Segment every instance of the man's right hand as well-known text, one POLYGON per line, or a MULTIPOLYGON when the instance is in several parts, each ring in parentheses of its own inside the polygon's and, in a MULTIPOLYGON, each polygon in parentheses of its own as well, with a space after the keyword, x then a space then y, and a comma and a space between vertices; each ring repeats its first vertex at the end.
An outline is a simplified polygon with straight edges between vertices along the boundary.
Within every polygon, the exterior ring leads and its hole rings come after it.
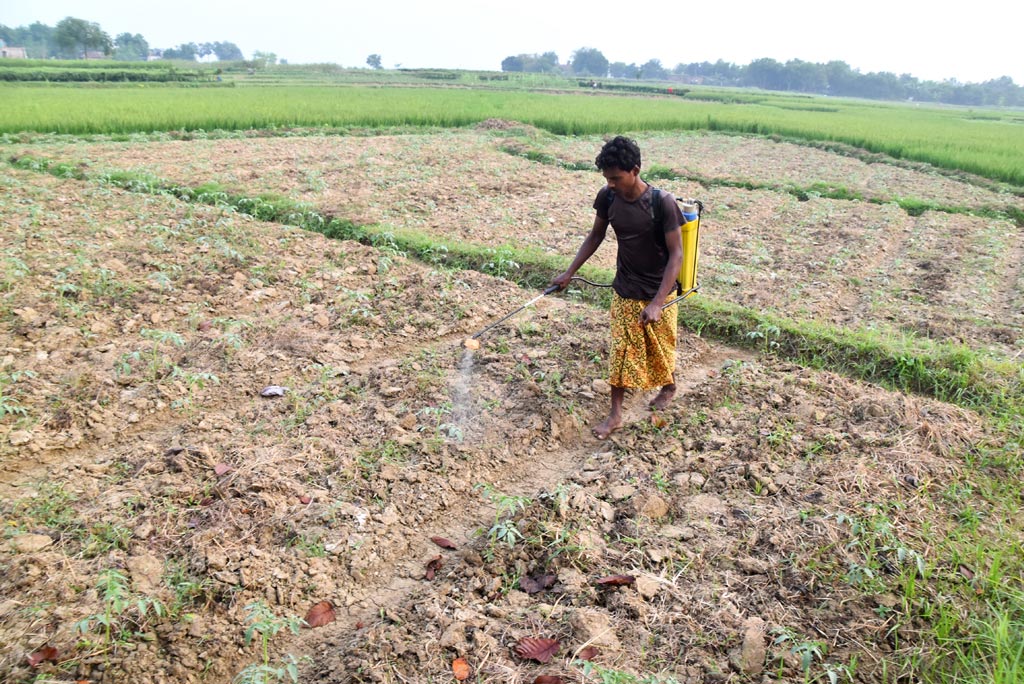
POLYGON ((551 284, 557 286, 559 291, 564 290, 568 285, 573 275, 573 273, 566 271, 554 278, 551 282, 551 284))

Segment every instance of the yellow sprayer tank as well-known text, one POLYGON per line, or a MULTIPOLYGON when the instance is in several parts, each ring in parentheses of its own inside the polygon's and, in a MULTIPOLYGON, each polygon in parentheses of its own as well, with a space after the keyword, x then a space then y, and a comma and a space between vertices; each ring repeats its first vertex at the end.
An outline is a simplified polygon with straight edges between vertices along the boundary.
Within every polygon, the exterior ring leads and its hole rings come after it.
POLYGON ((703 207, 698 200, 685 200, 680 202, 684 220, 681 229, 682 235, 683 261, 678 280, 685 298, 695 293, 697 286, 696 279, 698 260, 700 214, 703 207))

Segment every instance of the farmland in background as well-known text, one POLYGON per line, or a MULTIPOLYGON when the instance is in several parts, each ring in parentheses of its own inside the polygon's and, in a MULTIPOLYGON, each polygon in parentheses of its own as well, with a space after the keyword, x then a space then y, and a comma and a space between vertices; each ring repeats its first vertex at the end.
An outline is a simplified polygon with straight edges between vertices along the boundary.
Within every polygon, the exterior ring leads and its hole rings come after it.
MULTIPOLYGON (((447 680, 461 656, 481 682, 557 675, 565 681, 1010 682, 1019 676, 1022 623, 1020 480, 1024 401, 1020 113, 915 108, 784 96, 746 104, 649 97, 412 88, 241 86, 234 87, 85 89, 4 86, 3 249, 0 451, 4 490, 0 672, 13 681, 287 681, 291 671, 326 682, 447 680), (630 397, 628 427, 601 444, 586 429, 606 408, 604 291, 582 285, 540 304, 481 339, 484 348, 470 356, 460 341, 535 294, 570 259, 592 220, 591 202, 601 182, 591 163, 606 132, 629 132, 640 140, 650 181, 705 202, 700 294, 681 308, 680 399, 669 411, 649 413, 642 396, 630 397), (545 647, 558 653, 545 665, 529 657, 545 647)), ((585 275, 607 283, 614 263, 614 244, 604 245, 585 275)))

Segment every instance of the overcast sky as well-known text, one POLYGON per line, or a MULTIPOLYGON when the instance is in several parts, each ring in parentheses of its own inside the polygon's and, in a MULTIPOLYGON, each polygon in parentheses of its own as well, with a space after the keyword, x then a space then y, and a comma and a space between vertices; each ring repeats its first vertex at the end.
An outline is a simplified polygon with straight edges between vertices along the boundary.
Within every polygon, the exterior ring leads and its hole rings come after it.
POLYGON ((920 79, 980 82, 1006 75, 1024 86, 1024 54, 1021 33, 1024 28, 1024 3, 1019 0, 981 0, 954 3, 947 0, 867 0, 840 3, 823 0, 710 0, 706 2, 655 0, 634 3, 569 0, 172 0, 154 3, 143 0, 0 0, 0 24, 15 27, 38 21, 53 26, 67 15, 97 23, 113 38, 120 33, 141 33, 152 47, 167 48, 186 42, 231 41, 249 58, 254 51, 272 52, 292 63, 326 62, 363 67, 369 54, 379 53, 386 68, 399 66, 499 70, 502 59, 510 55, 554 51, 563 63, 580 47, 598 48, 610 62, 643 63, 655 57, 668 69, 681 62, 724 60, 742 65, 761 57, 819 62, 841 60, 864 73, 875 71, 908 73, 920 79))

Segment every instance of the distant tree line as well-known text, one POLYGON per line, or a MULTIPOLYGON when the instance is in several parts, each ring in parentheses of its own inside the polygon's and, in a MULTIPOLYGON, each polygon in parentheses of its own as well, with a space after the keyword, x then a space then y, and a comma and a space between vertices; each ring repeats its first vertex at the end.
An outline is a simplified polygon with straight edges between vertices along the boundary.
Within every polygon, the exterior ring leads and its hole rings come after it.
POLYGON ((643 64, 616 62, 610 63, 598 49, 581 48, 575 51, 567 65, 560 64, 556 53, 524 54, 506 57, 500 64, 504 72, 537 72, 600 78, 659 80, 734 87, 755 87, 768 90, 885 100, 907 100, 975 106, 1024 106, 1024 87, 1017 86, 1008 75, 981 83, 960 83, 952 79, 940 82, 920 80, 908 74, 897 75, 889 72, 862 73, 841 60, 822 64, 793 59, 784 63, 770 58, 758 59, 745 66, 722 61, 681 63, 669 70, 657 59, 652 59, 643 64))
MULTIPOLYGON (((0 24, 0 40, 10 47, 25 47, 28 57, 38 59, 60 58, 69 59, 80 59, 91 53, 98 53, 116 60, 131 61, 144 61, 149 58, 151 50, 148 41, 140 34, 121 33, 112 39, 97 23, 67 16, 53 27, 37 22, 30 25, 13 28, 0 24)), ((243 53, 233 42, 185 43, 161 51, 163 58, 193 61, 213 54, 220 61, 244 60, 243 53)))

